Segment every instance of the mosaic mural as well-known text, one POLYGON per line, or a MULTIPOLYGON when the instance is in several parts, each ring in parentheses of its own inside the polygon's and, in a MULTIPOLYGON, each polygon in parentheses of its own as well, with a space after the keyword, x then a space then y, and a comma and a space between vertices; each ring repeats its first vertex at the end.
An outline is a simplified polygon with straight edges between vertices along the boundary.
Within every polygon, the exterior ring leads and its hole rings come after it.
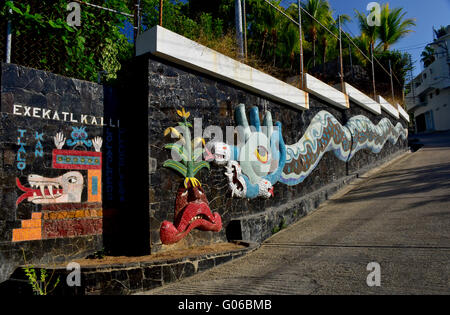
POLYGON ((185 237, 191 230, 195 229, 218 232, 222 229, 222 221, 221 216, 217 213, 212 213, 204 190, 201 185, 200 181, 195 177, 200 170, 204 168, 210 169, 209 163, 201 160, 206 150, 205 144, 205 140, 201 138, 196 138, 191 141, 191 133, 189 128, 193 126, 186 120, 190 117, 190 112, 185 112, 184 107, 182 110, 178 110, 177 113, 183 120, 177 128, 173 127, 168 128, 164 134, 166 136, 170 134, 172 137, 178 139, 177 143, 168 144, 164 147, 169 149, 177 155, 176 159, 168 160, 163 164, 163 166, 174 170, 184 178, 177 192, 175 204, 174 222, 164 221, 161 226, 160 231, 160 238, 162 243, 167 245, 176 243, 185 237))
POLYGON ((367 149, 374 153, 379 153, 387 141, 395 144, 399 138, 406 139, 408 132, 399 122, 394 127, 388 118, 384 118, 376 126, 366 117, 361 115, 353 117, 343 127, 333 115, 326 111, 321 111, 315 115, 303 136, 297 143, 290 145, 285 145, 282 134, 282 126, 279 121, 273 126, 271 112, 265 112, 262 125, 260 121, 258 107, 250 108, 250 125, 245 112, 245 105, 241 104, 235 110, 235 119, 237 126, 239 142, 235 147, 224 143, 213 143, 214 159, 217 164, 225 166, 230 189, 233 196, 241 198, 254 198, 258 197, 269 198, 274 196, 274 185, 279 182, 292 186, 299 184, 314 170, 325 153, 331 151, 343 162, 347 162, 360 150, 367 149))
MULTIPOLYGON (((23 183, 16 177, 16 186, 21 192, 16 201, 17 208, 24 202, 40 205, 40 212, 33 212, 30 220, 21 220, 22 227, 13 230, 13 242, 101 234, 102 232, 102 156, 101 149, 103 141, 101 137, 96 137, 90 140, 86 131, 86 127, 72 127, 71 138, 67 140, 62 132, 57 133, 52 139, 56 148, 52 150, 52 169, 66 171, 62 175, 55 177, 48 177, 38 174, 30 174, 27 178, 27 183, 23 183), (86 200, 81 200, 85 190, 86 200), (68 145, 68 149, 64 150, 64 145, 68 145)), ((21 154, 26 154, 25 145, 26 130, 20 128, 18 140, 19 147, 17 168, 22 171, 26 168, 25 159, 21 154)), ((42 142, 45 135, 36 133, 35 137, 37 141, 35 149, 35 157, 44 157, 42 142)))

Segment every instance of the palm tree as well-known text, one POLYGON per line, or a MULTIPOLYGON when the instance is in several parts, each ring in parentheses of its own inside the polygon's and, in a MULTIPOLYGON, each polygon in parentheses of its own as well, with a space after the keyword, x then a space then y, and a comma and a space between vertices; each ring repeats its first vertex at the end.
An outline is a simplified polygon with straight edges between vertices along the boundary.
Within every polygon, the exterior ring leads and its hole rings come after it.
POLYGON ((443 36, 446 35, 446 28, 443 26, 439 26, 441 27, 437 30, 434 30, 434 32, 437 39, 438 37, 438 39, 443 36))
POLYGON ((370 52, 371 50, 375 50, 375 45, 378 35, 378 27, 374 25, 375 26, 370 26, 367 22, 367 18, 366 14, 362 13, 357 10, 355 10, 356 16, 358 20, 359 26, 361 33, 361 40, 368 45, 367 50, 368 48, 367 52, 370 52))
POLYGON ((318 22, 324 25, 328 25, 333 21, 332 15, 332 11, 330 5, 327 0, 308 0, 307 2, 303 2, 302 5, 303 9, 309 14, 305 14, 304 20, 305 22, 305 28, 313 44, 312 46, 313 50, 313 64, 315 67, 316 49, 316 43, 318 39, 320 25, 318 22))
POLYGON ((416 26, 415 19, 410 19, 412 18, 405 19, 406 12, 403 12, 403 8, 395 8, 390 11, 389 4, 385 4, 382 8, 381 13, 381 24, 378 28, 378 36, 381 42, 380 44, 383 48, 383 51, 387 51, 391 45, 395 44, 398 40, 404 37, 413 31, 409 27, 416 26))
MULTIPOLYGON (((299 31, 298 27, 291 23, 289 23, 286 27, 284 31, 281 35, 281 38, 279 48, 281 56, 285 56, 289 61, 290 71, 292 72, 296 54, 300 54, 299 35, 299 31)), ((285 65, 286 63, 283 61, 285 65)))
MULTIPOLYGON (((322 28, 320 37, 321 37, 323 52, 323 64, 324 70, 323 70, 325 73, 325 67, 327 52, 330 42, 330 41, 338 43, 338 42, 335 37, 331 35, 328 31, 322 28)), ((328 23, 323 25, 327 27, 327 28, 331 30, 336 36, 338 36, 339 28, 339 18, 336 20, 332 19, 325 22, 328 23)), ((347 15, 340 15, 340 21, 341 25, 345 24, 347 22, 351 21, 351 18, 347 15)))
POLYGON ((430 46, 426 46, 425 50, 421 53, 421 60, 424 64, 425 67, 427 67, 432 64, 435 60, 435 50, 430 46))
MULTIPOLYGON (((261 59, 265 55, 267 43, 267 39, 271 36, 272 40, 272 48, 275 45, 278 35, 277 29, 281 20, 278 13, 272 8, 262 1, 256 0, 252 0, 248 2, 249 12, 249 21, 253 21, 250 24, 251 31, 255 32, 255 37, 260 37, 262 41, 259 54, 261 59)), ((275 6, 279 6, 280 0, 271 1, 275 6)))

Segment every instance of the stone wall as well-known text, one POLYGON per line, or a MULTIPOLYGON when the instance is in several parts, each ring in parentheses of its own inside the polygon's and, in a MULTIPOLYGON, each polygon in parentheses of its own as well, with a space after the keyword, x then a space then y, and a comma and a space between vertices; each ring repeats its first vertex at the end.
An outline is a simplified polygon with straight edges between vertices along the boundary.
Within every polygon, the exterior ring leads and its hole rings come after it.
POLYGON ((104 129, 109 128, 108 124, 114 122, 105 116, 104 103, 105 92, 103 86, 14 65, 1 63, 0 146, 0 263, 0 282, 6 279, 16 267, 25 261, 35 264, 50 264, 83 257, 102 249, 103 220, 107 215, 102 206, 102 143, 104 129))
MULTIPOLYGON (((395 146, 388 142, 378 155, 366 150, 360 151, 347 163, 341 161, 331 153, 326 153, 316 168, 302 183, 295 186, 289 186, 279 183, 274 186, 275 197, 268 199, 232 199, 227 188, 227 179, 224 175, 224 168, 212 164, 211 171, 201 171, 198 177, 207 195, 212 213, 217 212, 221 215, 224 228, 219 232, 192 231, 176 245, 162 245, 159 237, 161 223, 165 220, 173 222, 176 192, 183 179, 170 169, 163 167, 163 162, 170 158, 170 151, 163 147, 171 140, 162 136, 167 127, 176 126, 178 119, 176 110, 183 107, 190 112, 192 118, 202 118, 203 128, 209 125, 219 125, 224 131, 227 126, 235 126, 233 113, 236 106, 242 103, 246 105, 247 110, 256 105, 262 113, 264 109, 272 113, 273 121, 281 121, 283 128, 283 136, 286 144, 293 144, 301 138, 315 115, 322 110, 330 112, 343 126, 352 116, 365 115, 376 125, 385 116, 395 125, 398 121, 384 113, 375 115, 353 103, 348 110, 336 109, 310 94, 310 109, 304 112, 251 93, 225 82, 149 55, 140 58, 140 68, 147 68, 148 92, 147 97, 149 125, 148 144, 151 163, 156 163, 156 167, 150 175, 150 192, 149 197, 151 250, 156 251, 174 247, 185 247, 205 243, 226 241, 228 232, 228 238, 248 237, 253 241, 261 241, 269 236, 280 223, 291 223, 303 216, 358 173, 379 164, 407 148, 407 141, 400 139, 395 146), (333 183, 337 184, 316 198, 317 192, 333 183), (282 214, 273 215, 273 210, 284 209, 282 214), (313 199, 303 202, 308 196, 313 199)), ((401 121, 405 128, 407 122, 401 121)))

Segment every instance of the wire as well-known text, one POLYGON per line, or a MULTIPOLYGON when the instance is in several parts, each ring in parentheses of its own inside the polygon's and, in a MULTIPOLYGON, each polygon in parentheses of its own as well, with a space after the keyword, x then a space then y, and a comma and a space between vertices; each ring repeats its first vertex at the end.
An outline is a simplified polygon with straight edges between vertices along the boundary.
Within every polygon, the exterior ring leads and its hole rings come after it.
POLYGON ((363 56, 370 62, 372 62, 370 58, 366 56, 362 50, 357 46, 346 32, 343 32, 354 46, 358 49, 363 56))
POLYGON ((339 40, 338 36, 337 36, 332 32, 325 26, 315 18, 308 12, 303 8, 300 9, 304 11, 302 12, 304 12, 314 20, 320 25, 324 28, 333 36, 338 40, 339 40))
POLYGON ((430 44, 428 43, 430 42, 423 42, 425 43, 420 43, 409 46, 408 46, 397 48, 397 50, 405 50, 416 47, 424 47, 430 44))
POLYGON ((298 22, 294 20, 284 12, 269 1, 267 0, 265 0, 265 2, 272 6, 274 8, 279 12, 289 19, 298 26, 299 26, 299 23, 298 22))
POLYGON ((112 9, 108 8, 93 4, 89 3, 79 0, 73 0, 76 2, 85 5, 93 7, 107 11, 119 14, 130 17, 134 17, 134 15, 127 13, 112 9))
MULTIPOLYGON (((301 7, 301 10, 305 13, 327 31, 336 39, 339 40, 339 37, 315 18, 307 11, 301 7)), ((361 54, 363 56, 372 64, 372 61, 355 43, 347 32, 343 31, 341 26, 341 31, 349 40, 353 45, 361 54)), ((296 21, 289 16, 279 8, 272 3, 268 0, 263 0, 279 12, 286 17, 292 22, 298 26, 300 26, 299 22, 296 21)), ((404 50, 408 50, 421 49, 430 44, 428 42, 423 44, 418 44, 413 46, 409 46, 398 49, 399 51, 404 50)), ((378 64, 389 76, 393 76, 400 85, 401 83, 400 81, 393 71, 391 75, 391 72, 386 70, 386 69, 377 58, 373 56, 374 59, 378 64)), ((356 37, 348 27, 344 23, 343 25, 346 29, 354 38, 356 37)), ((335 27, 339 30, 338 25, 332 25, 335 27)), ((288 0, 283 0, 279 3, 282 3, 288 0)), ((293 4, 292 0, 289 4, 293 4)), ((419 60, 417 60, 412 64, 414 64, 419 60)))

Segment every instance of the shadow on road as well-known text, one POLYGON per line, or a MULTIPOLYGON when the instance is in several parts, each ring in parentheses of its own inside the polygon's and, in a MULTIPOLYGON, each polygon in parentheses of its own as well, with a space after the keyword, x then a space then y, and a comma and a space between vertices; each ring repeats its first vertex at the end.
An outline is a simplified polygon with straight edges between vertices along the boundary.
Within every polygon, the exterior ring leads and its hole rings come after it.
POLYGON ((418 150, 423 147, 429 148, 450 147, 450 131, 445 131, 443 132, 438 132, 423 134, 413 134, 409 136, 408 143, 412 151, 414 152, 418 150))

